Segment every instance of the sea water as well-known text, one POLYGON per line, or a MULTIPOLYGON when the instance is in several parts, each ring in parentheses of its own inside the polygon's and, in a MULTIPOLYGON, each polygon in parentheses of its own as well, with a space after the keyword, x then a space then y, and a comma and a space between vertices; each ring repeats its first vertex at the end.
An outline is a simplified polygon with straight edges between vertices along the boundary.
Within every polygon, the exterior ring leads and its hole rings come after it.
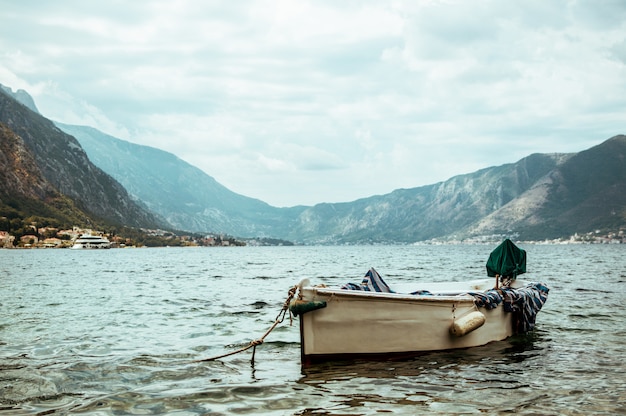
POLYGON ((573 415, 626 413, 626 245, 519 245, 528 251, 526 280, 544 282, 550 287, 549 299, 537 319, 537 328, 531 333, 467 350, 429 353, 405 360, 336 362, 301 368, 298 321, 285 318, 256 349, 253 362, 252 349, 215 361, 197 361, 240 349, 264 334, 273 325, 291 287, 304 278, 327 284, 358 283, 369 267, 375 267, 391 287, 395 283, 473 279, 486 277, 485 264, 493 245, 290 247, 175 248, 89 250, 0 250, 0 414, 71 414, 106 415, 147 414, 198 415, 257 415, 502 414, 573 415))

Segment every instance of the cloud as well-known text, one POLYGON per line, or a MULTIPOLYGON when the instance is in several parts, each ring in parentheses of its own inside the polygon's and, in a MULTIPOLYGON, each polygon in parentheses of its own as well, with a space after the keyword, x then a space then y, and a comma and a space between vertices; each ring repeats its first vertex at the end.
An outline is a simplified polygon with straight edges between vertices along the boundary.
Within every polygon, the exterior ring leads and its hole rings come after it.
POLYGON ((114 136, 167 150, 200 168, 231 189, 280 206, 350 200, 399 188, 425 185, 491 165, 512 162, 534 152, 580 151, 622 132, 626 105, 626 7, 623 2, 553 1, 502 2, 492 1, 375 1, 351 2, 266 0, 205 2, 177 1, 90 3, 66 0, 45 3, 23 0, 0 10, 0 82, 32 93, 42 114, 62 122, 92 125, 114 136))

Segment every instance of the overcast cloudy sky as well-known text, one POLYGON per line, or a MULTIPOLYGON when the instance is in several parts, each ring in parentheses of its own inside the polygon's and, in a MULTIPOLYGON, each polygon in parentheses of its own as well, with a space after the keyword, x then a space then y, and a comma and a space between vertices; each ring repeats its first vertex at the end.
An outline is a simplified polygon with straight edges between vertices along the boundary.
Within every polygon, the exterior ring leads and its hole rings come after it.
POLYGON ((279 206, 347 201, 399 189, 431 184, 487 167, 516 161, 534 152, 575 152, 589 148, 617 134, 626 134, 626 2, 621 0, 441 1, 324 1, 275 0, 229 1, 77 1, 0 0, 0 84, 29 91, 43 114, 56 121, 93 126, 116 137, 166 150, 205 171, 231 190, 279 206))

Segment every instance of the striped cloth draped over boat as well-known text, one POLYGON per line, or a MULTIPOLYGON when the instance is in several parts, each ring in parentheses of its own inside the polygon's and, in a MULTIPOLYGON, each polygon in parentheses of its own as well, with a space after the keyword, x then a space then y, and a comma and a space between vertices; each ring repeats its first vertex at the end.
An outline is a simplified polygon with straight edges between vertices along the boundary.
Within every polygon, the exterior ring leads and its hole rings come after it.
POLYGON ((393 293, 393 292, 376 270, 372 267, 365 275, 360 284, 351 283, 347 283, 340 287, 342 288, 340 289, 369 291, 374 292, 378 292, 393 293))
POLYGON ((506 288, 494 289, 483 292, 474 292, 468 293, 475 298, 475 304, 479 307, 484 307, 488 309, 493 309, 502 303, 505 311, 513 314, 513 328, 515 332, 519 334, 527 332, 534 329, 537 314, 545 303, 548 296, 549 289, 544 283, 530 283, 526 286, 521 288, 506 288))

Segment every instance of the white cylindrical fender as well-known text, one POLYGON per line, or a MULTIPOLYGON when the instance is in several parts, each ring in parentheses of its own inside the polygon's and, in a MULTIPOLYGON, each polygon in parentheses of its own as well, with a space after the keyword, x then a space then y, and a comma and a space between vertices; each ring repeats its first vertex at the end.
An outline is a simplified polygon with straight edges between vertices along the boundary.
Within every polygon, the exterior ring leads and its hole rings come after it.
POLYGON ((482 326, 485 322, 485 315, 478 311, 473 311, 455 320, 450 328, 450 332, 458 337, 463 336, 477 329, 482 326))

